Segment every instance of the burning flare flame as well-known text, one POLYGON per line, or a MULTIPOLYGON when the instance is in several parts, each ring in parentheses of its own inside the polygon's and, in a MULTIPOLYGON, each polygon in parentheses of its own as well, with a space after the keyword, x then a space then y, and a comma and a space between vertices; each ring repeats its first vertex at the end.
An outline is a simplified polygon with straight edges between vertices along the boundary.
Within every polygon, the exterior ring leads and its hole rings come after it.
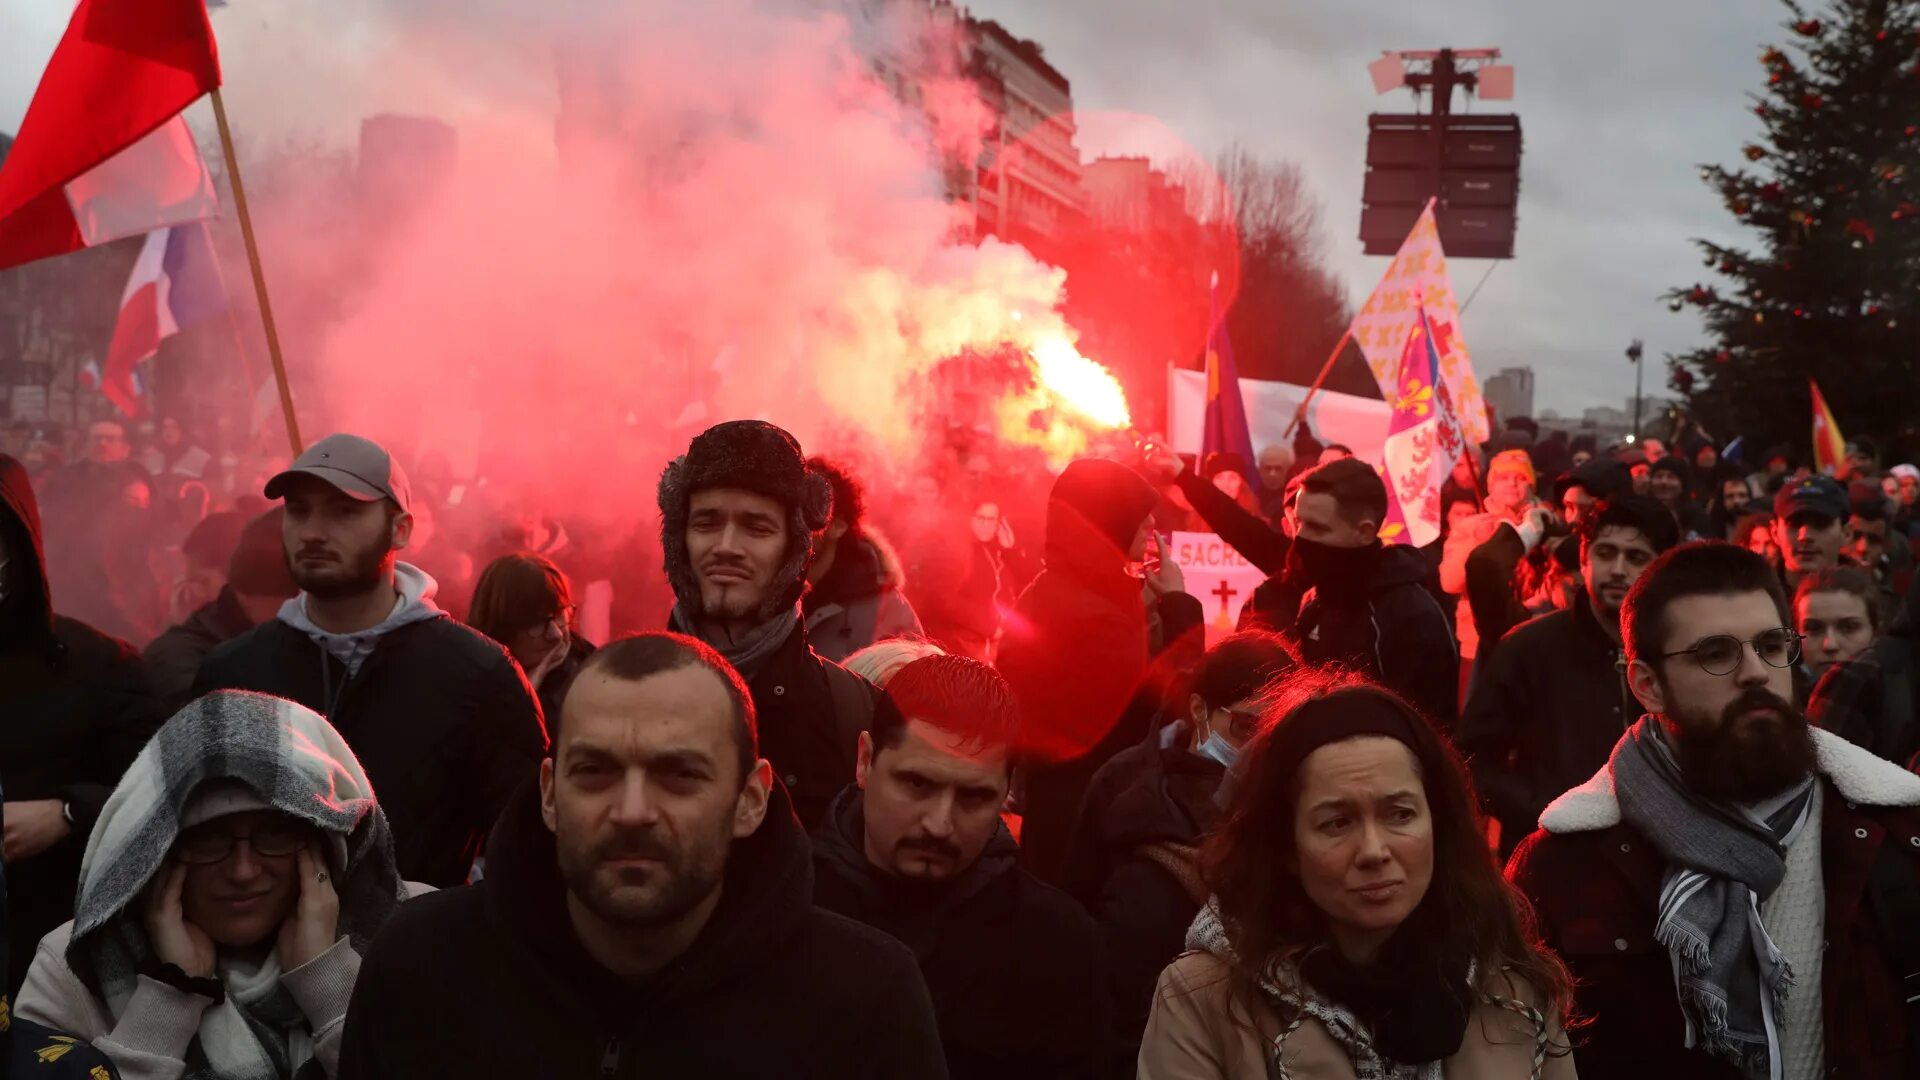
POLYGON ((1063 408, 1100 427, 1120 430, 1131 425, 1131 418, 1124 391, 1115 376, 1101 364, 1080 354, 1072 342, 1064 337, 1048 336, 1035 342, 1029 352, 1035 363, 1039 384, 1060 402, 1063 408))

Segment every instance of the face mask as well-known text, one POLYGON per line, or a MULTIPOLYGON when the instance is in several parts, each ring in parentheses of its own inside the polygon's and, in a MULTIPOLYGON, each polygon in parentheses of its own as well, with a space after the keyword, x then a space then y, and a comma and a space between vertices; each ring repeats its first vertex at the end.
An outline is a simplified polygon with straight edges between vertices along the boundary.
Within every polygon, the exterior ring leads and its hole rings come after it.
POLYGON ((1217 731, 1210 729, 1208 734, 1196 751, 1201 756, 1209 758, 1229 769, 1233 768, 1240 753, 1240 748, 1234 746, 1217 731))
POLYGON ((1308 582, 1323 588, 1347 585, 1355 589, 1364 588, 1369 582, 1378 546, 1373 544, 1357 548, 1334 547, 1317 541, 1296 538, 1291 552, 1298 554, 1300 568, 1308 582))

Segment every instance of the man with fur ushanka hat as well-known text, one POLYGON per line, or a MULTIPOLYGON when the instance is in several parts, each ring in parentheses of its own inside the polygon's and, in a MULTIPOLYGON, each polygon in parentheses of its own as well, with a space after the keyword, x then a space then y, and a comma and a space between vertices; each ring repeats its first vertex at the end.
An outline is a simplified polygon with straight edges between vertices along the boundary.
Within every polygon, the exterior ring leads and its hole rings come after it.
POLYGON ((789 792, 799 818, 809 830, 818 824, 833 796, 852 782, 857 737, 870 723, 874 698, 870 685, 811 651, 799 611, 815 537, 831 520, 832 496, 827 477, 809 469, 798 441, 785 430, 764 421, 744 420, 721 423, 695 437, 684 455, 667 464, 658 487, 665 570, 677 599, 668 628, 702 639, 729 661, 747 682, 760 718, 762 751, 789 792))

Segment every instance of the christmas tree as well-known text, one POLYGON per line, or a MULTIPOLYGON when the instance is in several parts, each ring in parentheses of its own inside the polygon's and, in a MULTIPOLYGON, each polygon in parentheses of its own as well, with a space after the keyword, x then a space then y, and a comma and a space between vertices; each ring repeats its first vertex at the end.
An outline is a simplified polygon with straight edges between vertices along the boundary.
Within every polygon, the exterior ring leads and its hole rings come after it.
POLYGON ((1723 442, 1741 434, 1752 447, 1784 442, 1806 451, 1810 437, 1808 378, 1817 378, 1845 431, 1877 438, 1909 452, 1920 450, 1920 208, 1920 0, 1842 0, 1816 15, 1788 0, 1790 44, 1763 50, 1766 90, 1753 98, 1765 137, 1744 148, 1745 163, 1732 167, 1709 165, 1700 171, 1739 221, 1759 235, 1752 248, 1696 241, 1718 282, 1680 286, 1666 294, 1671 309, 1698 308, 1714 343, 1669 359, 1671 386, 1689 399, 1696 419, 1723 442))

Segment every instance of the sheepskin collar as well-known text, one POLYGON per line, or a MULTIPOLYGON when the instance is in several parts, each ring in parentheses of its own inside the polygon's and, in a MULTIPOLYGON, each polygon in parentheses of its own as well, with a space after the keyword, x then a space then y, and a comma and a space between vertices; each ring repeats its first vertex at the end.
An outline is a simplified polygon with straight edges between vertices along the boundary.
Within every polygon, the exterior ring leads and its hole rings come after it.
MULTIPOLYGON (((1815 771, 1828 780, 1845 800, 1862 805, 1892 807, 1920 807, 1920 777, 1831 733, 1816 728, 1811 730, 1816 756, 1815 771)), ((1542 813, 1538 824, 1549 833, 1561 834, 1598 831, 1620 824, 1622 819, 1610 765, 1603 765, 1591 779, 1559 796, 1542 813)))

